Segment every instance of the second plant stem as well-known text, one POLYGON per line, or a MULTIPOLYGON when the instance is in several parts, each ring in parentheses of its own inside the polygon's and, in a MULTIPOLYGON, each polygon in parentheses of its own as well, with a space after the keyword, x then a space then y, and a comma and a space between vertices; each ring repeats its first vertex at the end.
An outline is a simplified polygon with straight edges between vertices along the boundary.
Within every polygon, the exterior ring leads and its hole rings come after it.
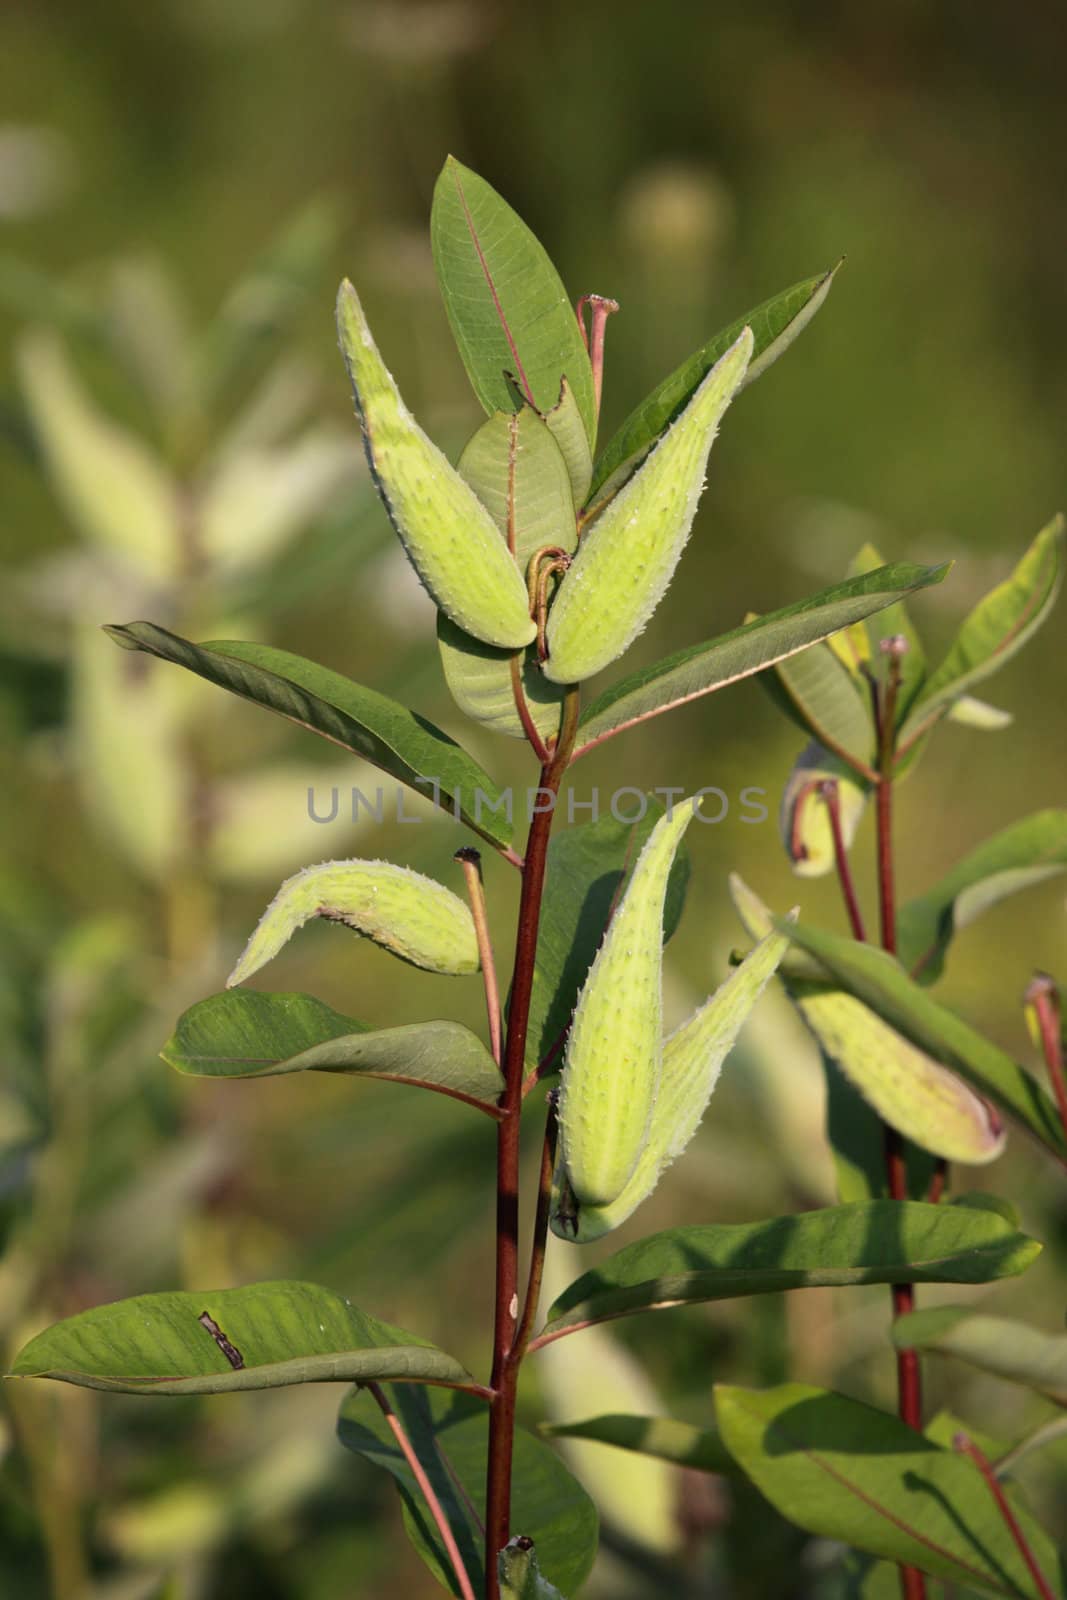
POLYGON ((532 818, 524 861, 503 1068, 505 1087, 501 1098, 498 1137, 493 1357, 486 1499, 486 1579, 488 1600, 498 1600, 497 1557, 510 1536, 511 1480, 518 1378, 524 1349, 519 1335, 519 1189, 521 1117, 527 1035, 548 850, 556 798, 573 749, 578 713, 578 691, 570 690, 565 701, 559 734, 542 765, 538 798, 542 804, 532 818))

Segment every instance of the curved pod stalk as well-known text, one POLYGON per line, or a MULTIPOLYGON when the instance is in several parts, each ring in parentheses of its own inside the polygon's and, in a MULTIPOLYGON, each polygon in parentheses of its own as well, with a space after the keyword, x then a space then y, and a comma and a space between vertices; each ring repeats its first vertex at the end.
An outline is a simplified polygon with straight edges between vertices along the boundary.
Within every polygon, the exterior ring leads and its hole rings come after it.
POLYGON ((578 682, 590 677, 621 655, 642 631, 670 583, 690 531, 704 481, 707 460, 722 415, 744 378, 753 349, 753 335, 747 327, 706 377, 683 412, 661 438, 647 459, 584 535, 577 554, 563 580, 548 619, 546 676, 559 683, 578 682))
POLYGON ((517 650, 529 643, 536 634, 521 574, 487 509, 410 415, 374 343, 354 287, 346 280, 341 287, 336 308, 339 342, 350 377, 370 467, 387 512, 421 581, 440 608, 467 633, 490 645, 517 650))

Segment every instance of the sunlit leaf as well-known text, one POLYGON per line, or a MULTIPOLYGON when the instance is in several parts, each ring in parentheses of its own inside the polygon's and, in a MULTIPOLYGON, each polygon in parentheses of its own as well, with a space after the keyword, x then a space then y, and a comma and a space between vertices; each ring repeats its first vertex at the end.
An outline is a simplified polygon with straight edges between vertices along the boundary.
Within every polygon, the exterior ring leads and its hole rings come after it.
POLYGON ((1061 1406, 1067 1407, 1067 1335, 1051 1333, 1007 1318, 976 1313, 968 1306, 943 1306, 909 1314, 895 1321, 891 1335, 897 1349, 917 1349, 953 1356, 993 1376, 1032 1388, 1061 1406))
POLYGON ((477 396, 488 412, 514 409, 514 389, 507 375, 513 378, 522 396, 543 413, 557 406, 564 377, 571 387, 590 440, 595 439, 596 421, 591 366, 573 308, 557 272, 541 244, 512 208, 479 176, 449 156, 436 183, 431 220, 431 239, 439 283, 456 343, 477 396))
POLYGON ((999 1214, 972 1206, 944 1206, 881 1200, 863 1204, 839 1206, 747 1224, 696 1225, 671 1229, 625 1247, 574 1282, 549 1310, 542 1337, 550 1338, 588 1324, 637 1312, 796 1288, 899 1282, 985 1282, 1022 1272, 1041 1249, 999 1214))
MULTIPOLYGON (((716 1388, 716 1409, 723 1440, 737 1462, 776 1509, 807 1532, 839 1541, 881 1558, 917 1566, 924 1572, 987 1594, 1037 1600, 1034 1582, 1007 1525, 996 1513, 988 1487, 972 1462, 916 1433, 898 1419, 855 1400, 793 1382, 762 1393, 723 1385, 716 1388)), ((1009 1490, 1024 1536, 1057 1597, 1064 1594, 1061 1560, 1047 1535, 1009 1490)))
POLYGON ((181 1015, 173 1035, 161 1052, 163 1059, 180 1072, 201 1077, 260 1077, 310 1070, 377 1078, 423 1086, 491 1110, 504 1085, 498 1068, 480 1039, 464 1026, 453 1021, 436 1021, 379 1029, 340 1014, 310 995, 232 990, 203 999, 181 1015))
POLYGON ((855 621, 876 612, 905 594, 941 581, 948 568, 897 564, 828 588, 804 600, 758 618, 717 638, 685 649, 623 680, 607 691, 585 710, 581 719, 577 754, 582 754, 625 729, 770 667, 855 621))
POLYGON ((215 1394, 312 1382, 388 1380, 461 1386, 474 1381, 458 1362, 421 1338, 373 1318, 329 1290, 301 1282, 272 1282, 225 1290, 151 1294, 96 1307, 64 1320, 31 1340, 18 1355, 11 1370, 13 1377, 47 1377, 90 1388, 142 1394, 215 1394))
POLYGON ((501 802, 500 790, 478 764, 433 724, 387 697, 287 651, 243 641, 215 641, 199 646, 146 621, 105 629, 123 648, 142 651, 182 666, 213 683, 266 708, 356 754, 424 795, 438 799, 496 847, 509 844, 513 831, 507 812, 495 809, 501 802))

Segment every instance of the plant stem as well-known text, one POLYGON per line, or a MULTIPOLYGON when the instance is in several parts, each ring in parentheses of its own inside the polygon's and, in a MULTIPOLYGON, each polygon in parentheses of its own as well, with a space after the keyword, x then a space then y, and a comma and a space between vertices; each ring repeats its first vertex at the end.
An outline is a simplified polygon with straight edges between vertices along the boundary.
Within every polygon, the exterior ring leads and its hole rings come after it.
POLYGON ((519 1365, 526 1354, 539 1301, 545 1262, 553 1174, 555 1162, 558 1130, 557 1115, 557 1097, 554 1091, 549 1094, 530 1261, 526 1292, 522 1313, 509 1357, 510 1362, 519 1365))
POLYGON ((953 1438, 953 1447, 957 1452, 970 1458, 978 1469, 985 1481, 995 1502, 1000 1515, 1008 1529, 1034 1581, 1037 1590, 1043 1600, 1055 1600, 1054 1592, 1041 1569, 1000 1483, 988 1459, 980 1448, 966 1433, 960 1432, 953 1438))
POLYGON ((486 1501, 486 1576, 488 1600, 498 1600, 497 1556, 507 1543, 510 1531, 511 1478, 517 1383, 521 1359, 512 1359, 519 1314, 518 1285, 519 1180, 521 1115, 526 1043, 549 840, 554 817, 555 800, 573 748, 579 709, 578 689, 567 690, 559 734, 540 773, 540 795, 552 803, 534 813, 528 836, 519 909, 507 1033, 503 1061, 505 1087, 500 1101, 501 1119, 498 1129, 495 1296, 493 1358, 486 1501))
POLYGON ((1047 1073, 1055 1095, 1065 1136, 1067 1139, 1067 1077, 1065 1073, 1059 994, 1054 980, 1046 974, 1040 973, 1034 977, 1026 992, 1025 1003, 1033 1008, 1047 1073))
POLYGON ((577 306, 577 317, 589 354, 593 373, 595 408, 598 418, 600 410, 603 380, 605 330, 608 317, 619 310, 619 304, 613 299, 595 294, 585 294, 579 300, 577 306), (591 329, 587 332, 585 320, 585 310, 588 305, 591 315, 591 329))
POLYGON ((475 847, 463 847, 455 853, 454 859, 461 864, 464 874, 477 941, 483 977, 492 1056, 499 1067, 502 1059, 502 1026, 499 988, 489 929, 486 902, 481 870, 481 854, 475 847))
POLYGON ((855 888, 842 829, 838 782, 834 779, 826 779, 819 785, 819 792, 826 805, 830 824, 837 873, 854 938, 860 942, 866 942, 866 931, 855 888))
MULTIPOLYGON (((892 831, 892 802, 895 759, 896 710, 901 678, 901 661, 908 642, 901 635, 882 641, 882 650, 889 660, 884 694, 879 694, 877 682, 871 681, 879 752, 876 810, 880 933, 883 949, 896 953, 895 870, 892 831)), ((922 1403, 921 1372, 918 1353, 911 1348, 897 1353, 898 1411, 901 1420, 917 1431, 922 1431, 922 1403)), ((897 1130, 883 1123, 885 1160, 888 1192, 894 1201, 906 1201, 908 1195, 905 1142, 897 1130)), ((927 1589, 924 1575, 916 1568, 902 1563, 899 1567, 903 1600, 926 1600, 927 1589)), ((915 1300, 912 1283, 893 1284, 891 1291, 894 1319, 913 1311, 915 1300)))
POLYGON ((366 1387, 378 1405, 406 1460, 435 1524, 456 1577, 462 1600, 476 1600, 472 1584, 444 1510, 400 1420, 379 1384, 370 1381, 366 1387))

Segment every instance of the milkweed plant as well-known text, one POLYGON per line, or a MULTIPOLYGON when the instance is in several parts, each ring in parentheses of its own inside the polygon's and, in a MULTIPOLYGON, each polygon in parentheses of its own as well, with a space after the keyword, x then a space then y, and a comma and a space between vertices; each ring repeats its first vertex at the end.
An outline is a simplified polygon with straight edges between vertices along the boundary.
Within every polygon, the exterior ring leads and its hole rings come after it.
POLYGON ((389 1080, 454 1098, 496 1138, 495 1277, 485 1308, 489 1359, 475 1374, 426 1336, 383 1321, 355 1301, 302 1281, 147 1295, 85 1311, 37 1334, 18 1355, 12 1374, 148 1396, 217 1394, 310 1382, 344 1382, 339 1441, 396 1480, 407 1534, 439 1585, 465 1600, 577 1596, 597 1555, 597 1509, 552 1442, 559 1436, 600 1441, 637 1456, 748 1481, 788 1522, 840 1549, 840 1595, 933 1594, 1064 1596, 1065 1560, 1012 1481, 1016 1461, 1043 1444, 1051 1429, 995 1446, 963 1421, 923 1413, 921 1358, 935 1351, 1067 1404, 1067 1340, 984 1314, 975 1301, 916 1310, 916 1284, 982 1285, 1025 1272, 1040 1251, 1003 1200, 953 1189, 952 1167, 993 1163, 1019 1128, 1053 1161, 1067 1164, 1067 1106, 1058 984, 1038 974, 1024 1006, 1040 1068, 1023 1066, 933 995, 956 932, 996 902, 1067 867, 1067 811, 1042 811, 995 834, 919 898, 897 905, 893 821, 900 785, 946 721, 993 732, 1011 720, 973 692, 1027 642, 1053 609, 1063 567, 1064 523, 1056 518, 966 619, 943 661, 931 667, 906 609, 908 596, 943 579, 948 568, 890 564, 866 546, 840 582, 595 689, 590 682, 625 655, 664 598, 690 535, 714 439, 737 395, 786 352, 828 297, 836 268, 795 285, 720 332, 651 391, 603 448, 597 440, 609 298, 586 293, 575 307, 533 233, 481 178, 450 158, 436 185, 431 223, 434 260, 454 340, 486 417, 453 466, 404 405, 351 282, 337 296, 337 332, 372 481, 408 558, 435 604, 441 668, 457 707, 483 729, 526 743, 536 802, 521 840, 494 777, 439 728, 375 688, 261 642, 192 642, 147 620, 107 628, 117 645, 170 662, 312 731, 446 808, 472 835, 436 880, 386 860, 329 860, 286 879, 220 992, 185 1011, 162 1055, 179 1072, 218 1079, 318 1071, 389 1080), (701 796, 649 808, 631 827, 594 820, 553 831, 564 775, 628 730, 754 674, 806 740, 781 793, 781 838, 799 878, 837 874, 845 932, 766 906, 755 886, 730 880, 742 947, 691 1017, 664 1035, 662 957, 686 891, 685 839, 701 796), (898 1360, 897 1414, 797 1381, 762 1390, 718 1385, 713 1427, 616 1412, 527 1429, 517 1422, 519 1372, 539 1352, 564 1367, 604 1322, 705 1302, 812 1286, 887 1285, 887 1330, 898 1360), (567 1283, 551 1260, 617 1230, 682 1160, 741 1028, 771 981, 782 986, 822 1052, 839 1204, 738 1225, 701 1221, 638 1238, 567 1283), (246 987, 306 922, 332 919, 419 969, 483 982, 485 1037, 451 1019, 383 1024, 345 1017, 311 995, 246 987), (877 926, 864 919, 850 854, 866 806, 876 814, 877 926), (514 929, 489 928, 482 861, 522 885, 514 929), (537 1130, 538 1159, 522 1139, 523 1118, 537 1130), (507 993, 494 954, 507 946, 507 993))

